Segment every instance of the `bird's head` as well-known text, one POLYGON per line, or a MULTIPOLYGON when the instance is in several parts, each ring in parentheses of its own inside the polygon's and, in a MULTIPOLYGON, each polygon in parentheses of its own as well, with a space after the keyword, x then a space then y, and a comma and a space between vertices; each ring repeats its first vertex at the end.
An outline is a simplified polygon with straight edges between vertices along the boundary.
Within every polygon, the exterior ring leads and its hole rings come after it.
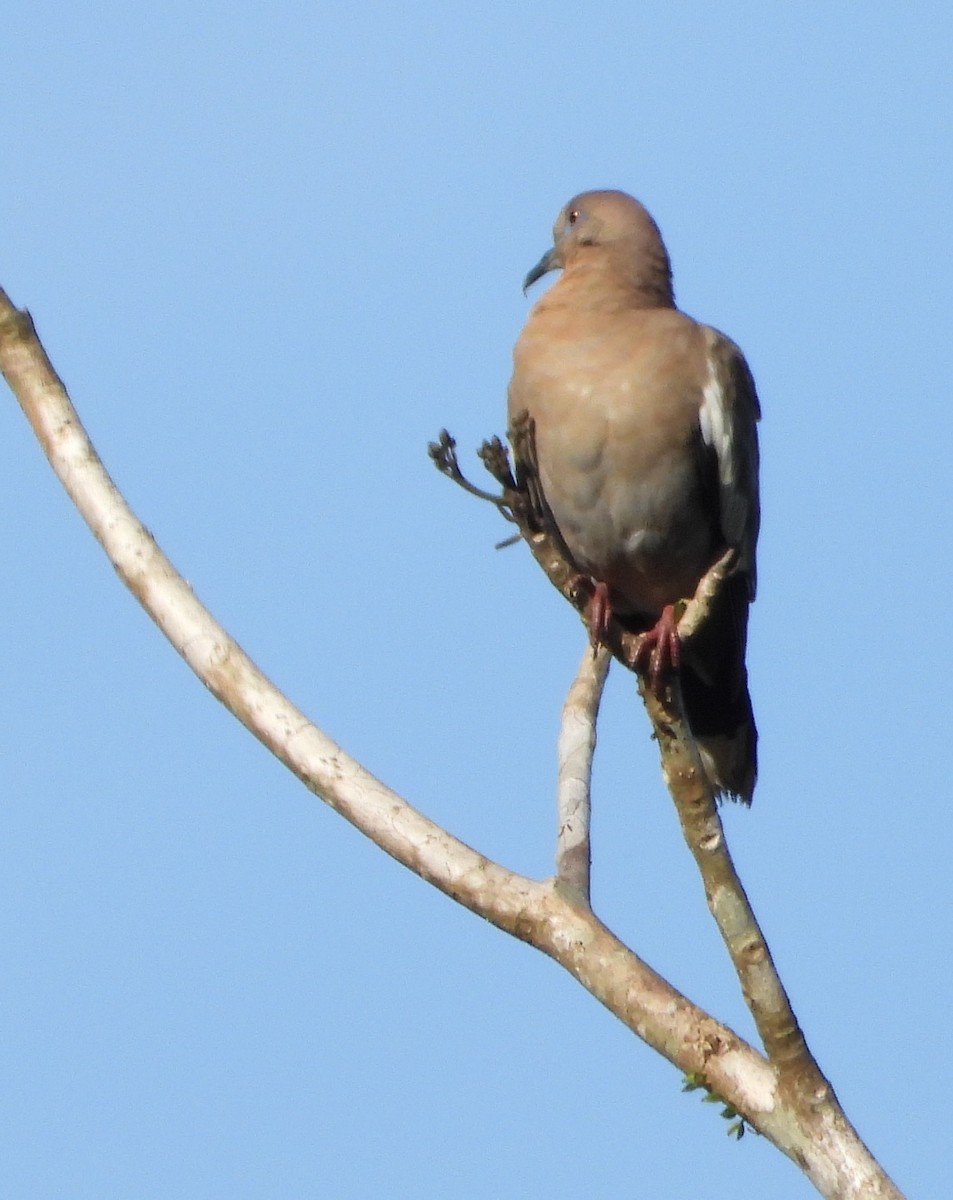
POLYGON ((657 225, 642 204, 624 192, 613 190, 583 192, 570 200, 560 211, 553 228, 553 245, 526 276, 523 285, 524 292, 548 272, 558 269, 571 270, 578 265, 587 264, 618 276, 639 291, 651 294, 661 303, 674 304, 670 262, 657 225))

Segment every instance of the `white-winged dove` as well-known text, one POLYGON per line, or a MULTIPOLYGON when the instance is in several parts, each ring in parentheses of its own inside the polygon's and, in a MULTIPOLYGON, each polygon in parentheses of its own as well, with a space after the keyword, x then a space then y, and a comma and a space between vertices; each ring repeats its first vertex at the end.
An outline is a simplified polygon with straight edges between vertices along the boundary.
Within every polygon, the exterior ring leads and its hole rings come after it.
POLYGON ((757 421, 760 414, 754 383, 742 353, 729 338, 681 313, 675 306, 669 258, 656 224, 641 204, 620 191, 592 191, 575 196, 561 211, 554 226, 554 245, 526 277, 524 289, 550 270, 562 268, 562 276, 533 307, 515 348, 509 395, 510 421, 527 411, 533 420, 541 483, 551 513, 578 569, 593 580, 596 631, 609 609, 628 628, 648 632, 658 660, 678 665, 686 713, 715 792, 750 803, 756 776, 756 730, 748 691, 745 659, 748 607, 755 595, 755 549, 759 523, 757 421), (736 551, 735 563, 701 632, 679 652, 672 605, 693 595, 702 575, 730 547, 736 551))

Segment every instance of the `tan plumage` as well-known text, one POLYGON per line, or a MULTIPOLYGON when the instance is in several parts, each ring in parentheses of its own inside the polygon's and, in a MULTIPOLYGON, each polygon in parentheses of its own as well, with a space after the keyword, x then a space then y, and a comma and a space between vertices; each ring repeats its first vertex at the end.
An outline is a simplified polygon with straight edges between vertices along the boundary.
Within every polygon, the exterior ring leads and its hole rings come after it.
POLYGON ((737 549, 737 563, 706 628, 683 656, 681 674, 687 713, 714 788, 750 803, 756 772, 756 733, 747 687, 745 652, 748 607, 755 591, 755 546, 759 523, 757 422, 759 411, 754 385, 740 350, 722 334, 689 318, 675 307, 668 256, 655 222, 636 200, 618 191, 581 193, 562 209, 554 227, 554 246, 527 276, 527 286, 549 270, 562 268, 562 276, 534 306, 517 343, 509 395, 510 419, 527 410, 534 420, 541 480, 548 505, 579 569, 607 586, 614 614, 635 629, 653 628, 667 606, 692 595, 704 571, 729 547, 737 549))

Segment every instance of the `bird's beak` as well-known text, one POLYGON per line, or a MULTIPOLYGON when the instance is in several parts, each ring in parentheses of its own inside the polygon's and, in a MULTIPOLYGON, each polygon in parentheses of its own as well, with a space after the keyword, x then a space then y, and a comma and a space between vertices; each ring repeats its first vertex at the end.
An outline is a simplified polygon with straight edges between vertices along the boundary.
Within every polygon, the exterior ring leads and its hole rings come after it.
POLYGON ((549 272, 562 266, 556 247, 552 247, 529 272, 526 276, 523 283, 523 292, 526 293, 533 283, 549 272))

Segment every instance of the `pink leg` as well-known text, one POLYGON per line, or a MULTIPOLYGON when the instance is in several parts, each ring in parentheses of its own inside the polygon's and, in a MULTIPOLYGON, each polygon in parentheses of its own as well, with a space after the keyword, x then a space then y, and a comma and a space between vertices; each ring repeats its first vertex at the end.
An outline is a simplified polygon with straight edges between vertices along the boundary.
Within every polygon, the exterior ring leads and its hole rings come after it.
POLYGON ((678 670, 680 663, 680 643, 673 605, 667 605, 663 610, 655 625, 642 636, 637 655, 637 666, 648 673, 653 689, 658 692, 663 675, 670 670, 678 670))
POLYGON ((612 609, 607 585, 601 581, 593 581, 593 592, 587 603, 587 617, 590 640, 594 647, 600 645, 605 637, 612 614, 612 609))

